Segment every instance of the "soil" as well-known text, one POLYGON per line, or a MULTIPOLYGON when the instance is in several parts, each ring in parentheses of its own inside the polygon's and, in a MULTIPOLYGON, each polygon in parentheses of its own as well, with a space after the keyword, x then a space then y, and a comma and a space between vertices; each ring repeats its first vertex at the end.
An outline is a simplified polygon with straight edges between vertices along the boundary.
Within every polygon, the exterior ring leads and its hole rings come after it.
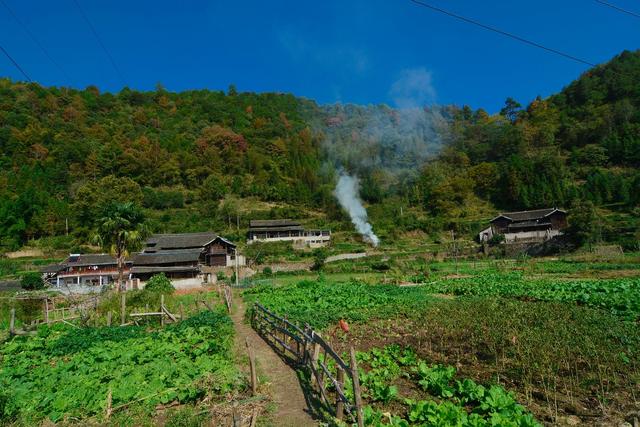
MULTIPOLYGON (((448 342, 444 347, 440 347, 437 341, 432 345, 431 339, 416 332, 424 327, 408 321, 400 322, 388 320, 369 321, 365 324, 352 323, 349 335, 328 341, 338 353, 345 352, 351 345, 361 351, 367 351, 373 348, 381 348, 391 344, 397 344, 414 348, 419 356, 430 363, 438 363, 455 366, 459 377, 472 379, 483 384, 496 382, 515 394, 518 401, 522 403, 545 425, 571 425, 563 423, 577 419, 581 425, 605 427, 622 425, 625 416, 631 410, 638 410, 633 391, 628 392, 618 391, 609 403, 607 410, 603 413, 592 393, 580 388, 574 388, 569 395, 545 390, 538 385, 532 388, 532 398, 528 400, 524 392, 524 386, 516 379, 502 373, 495 367, 495 358, 489 354, 474 354, 461 343, 448 342), (555 410, 550 409, 552 405, 558 405, 555 410)), ((398 383, 399 390, 411 395, 411 387, 398 383)))
POLYGON ((260 424, 287 427, 301 427, 318 425, 311 416, 309 408, 295 370, 284 362, 273 350, 253 329, 250 325, 245 322, 245 315, 246 307, 239 293, 234 294, 234 307, 231 315, 236 331, 236 350, 239 355, 247 355, 246 344, 247 340, 254 351, 259 381, 262 380, 259 386, 259 392, 265 390, 271 395, 275 408, 269 420, 259 420, 260 424), (265 377, 269 383, 264 383, 265 377))

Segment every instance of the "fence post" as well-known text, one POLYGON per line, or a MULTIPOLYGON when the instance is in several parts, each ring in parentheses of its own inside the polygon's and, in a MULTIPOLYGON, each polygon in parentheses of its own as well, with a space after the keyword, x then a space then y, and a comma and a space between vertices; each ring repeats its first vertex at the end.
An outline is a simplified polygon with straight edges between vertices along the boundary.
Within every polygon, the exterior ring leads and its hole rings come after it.
POLYGON ((337 381, 339 385, 339 390, 336 390, 336 417, 338 420, 342 420, 344 416, 344 403, 341 397, 341 393, 344 393, 344 385, 345 373, 341 366, 337 366, 337 381))
POLYGON ((106 408, 105 417, 107 419, 109 419, 112 413, 112 392, 111 388, 109 388, 107 396, 106 408))
POLYGON ((121 294, 121 308, 121 325, 124 325, 126 322, 126 294, 127 293, 123 292, 121 294))
POLYGON ((251 379, 252 394, 254 397, 257 393, 257 378, 255 362, 255 356, 253 350, 250 346, 248 336, 245 340, 249 358, 250 371, 251 379))
POLYGON ((107 321, 107 325, 109 328, 112 324, 112 313, 110 309, 107 313, 107 318, 106 323, 107 321))
POLYGON ((184 309, 182 301, 179 306, 180 319, 181 321, 184 320, 184 309))
POLYGON ((353 384, 355 402, 357 417, 357 421, 358 427, 363 427, 364 425, 362 407, 362 402, 358 371, 355 351, 353 347, 350 347, 351 369, 353 384))
POLYGON ((282 334, 283 350, 283 354, 286 354, 288 343, 288 335, 283 331, 287 330, 287 317, 285 316, 283 317, 282 326, 283 330, 282 334))
POLYGON ((49 312, 48 299, 46 296, 44 299, 44 321, 47 323, 49 323, 49 312))
POLYGON ((10 320, 10 335, 15 335, 15 308, 13 308, 11 309, 10 320))
POLYGON ((164 296, 162 293, 160 296, 160 325, 163 326, 164 326, 164 296))
MULTIPOLYGON (((318 368, 318 359, 320 351, 320 346, 317 342, 313 342, 313 348, 310 362, 316 373, 316 374, 313 375, 316 377, 315 385, 314 383, 314 388, 318 391, 320 391, 320 378, 317 376, 319 375, 318 368)), ((312 337, 313 339, 313 334, 312 337)))

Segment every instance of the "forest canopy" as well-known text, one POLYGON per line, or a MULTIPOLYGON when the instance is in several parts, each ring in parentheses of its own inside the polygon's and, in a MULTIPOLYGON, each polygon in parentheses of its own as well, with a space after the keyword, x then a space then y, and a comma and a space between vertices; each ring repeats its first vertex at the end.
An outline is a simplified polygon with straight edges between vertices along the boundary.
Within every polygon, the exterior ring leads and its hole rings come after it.
MULTIPOLYGON (((346 168, 360 176, 362 198, 384 211, 385 205, 399 200, 443 226, 464 215, 464 204, 488 203, 497 210, 573 205, 582 200, 630 212, 640 205, 640 51, 625 51, 607 63, 589 70, 557 94, 545 99, 537 98, 525 107, 509 97, 500 113, 493 114, 463 106, 442 106, 413 111, 411 116, 386 106, 324 105, 288 94, 198 90, 173 93, 158 85, 155 91, 141 92, 126 88, 118 93, 101 93, 95 85, 82 90, 43 86, 0 79, 0 250, 14 249, 35 238, 64 234, 68 228, 79 241, 87 238, 107 200, 132 201, 152 211, 189 208, 194 221, 233 203, 222 199, 254 197, 267 202, 284 202, 323 210, 331 217, 340 217, 332 193, 337 167, 346 168)), ((161 214, 155 227, 167 231, 186 231, 168 229, 161 214)))

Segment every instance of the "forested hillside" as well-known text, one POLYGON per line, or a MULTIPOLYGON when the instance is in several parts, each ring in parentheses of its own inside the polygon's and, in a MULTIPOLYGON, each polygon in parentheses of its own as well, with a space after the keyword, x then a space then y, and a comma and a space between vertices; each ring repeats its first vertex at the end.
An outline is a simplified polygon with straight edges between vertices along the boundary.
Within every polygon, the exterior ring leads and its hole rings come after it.
MULTIPOLYGON (((225 227, 236 200, 245 198, 324 211, 331 221, 345 221, 332 195, 337 168, 345 168, 361 177, 363 199, 372 205, 372 221, 402 230, 420 229, 431 234, 452 227, 471 233, 477 230, 464 219, 491 210, 583 205, 587 201, 623 216, 638 217, 640 182, 640 51, 622 53, 609 63, 589 71, 549 99, 537 99, 524 108, 510 98, 499 115, 465 107, 448 106, 405 113, 385 106, 320 105, 288 94, 238 93, 232 86, 225 92, 204 90, 172 93, 159 86, 153 93, 125 89, 116 94, 102 93, 95 87, 78 90, 0 80, 0 250, 15 249, 31 239, 65 234, 67 228, 77 242, 86 242, 108 199, 132 200, 145 207, 153 219, 152 228, 164 231, 225 227), (406 207, 407 215, 396 215, 397 206, 406 207)), ((630 245, 636 230, 626 222, 621 235, 630 245)), ((285 214, 295 216, 299 209, 289 209, 285 214)))

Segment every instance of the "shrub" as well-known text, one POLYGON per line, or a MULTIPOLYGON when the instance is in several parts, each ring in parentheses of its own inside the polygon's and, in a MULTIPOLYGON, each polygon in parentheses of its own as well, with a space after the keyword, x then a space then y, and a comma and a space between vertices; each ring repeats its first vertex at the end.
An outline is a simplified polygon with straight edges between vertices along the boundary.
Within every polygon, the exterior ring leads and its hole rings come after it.
POLYGON ((488 243, 492 245, 496 245, 501 243, 505 240, 505 236, 502 234, 495 234, 489 239, 488 243))
POLYGON ((390 266, 388 262, 379 262, 377 263, 373 263, 371 266, 372 269, 376 271, 383 272, 390 270, 390 266))
POLYGON ((216 275, 218 281, 225 281, 227 278, 225 273, 223 272, 225 271, 218 271, 216 275))
POLYGON ((43 280, 40 274, 36 272, 29 272, 22 275, 21 280, 21 287, 26 290, 37 290, 44 289, 45 285, 43 280))
POLYGON ((270 276, 274 273, 273 272, 271 268, 272 267, 266 266, 268 267, 264 267, 263 272, 264 275, 266 276, 270 276))
POLYGON ((9 422, 15 421, 18 411, 18 409, 12 399, 10 395, 5 391, 0 391, 0 425, 4 425, 5 421, 8 425, 9 422))
POLYGON ((0 276, 6 276, 13 275, 18 272, 19 266, 18 262, 8 258, 0 258, 0 276))
POLYGON ((327 257, 327 251, 323 248, 319 248, 314 250, 313 254, 314 258, 314 263, 311 269, 315 271, 321 270, 323 267, 327 257))
POLYGON ((165 273, 161 273, 153 276, 149 279, 145 286, 144 290, 150 292, 168 294, 172 294, 175 290, 171 282, 164 274, 165 273))

